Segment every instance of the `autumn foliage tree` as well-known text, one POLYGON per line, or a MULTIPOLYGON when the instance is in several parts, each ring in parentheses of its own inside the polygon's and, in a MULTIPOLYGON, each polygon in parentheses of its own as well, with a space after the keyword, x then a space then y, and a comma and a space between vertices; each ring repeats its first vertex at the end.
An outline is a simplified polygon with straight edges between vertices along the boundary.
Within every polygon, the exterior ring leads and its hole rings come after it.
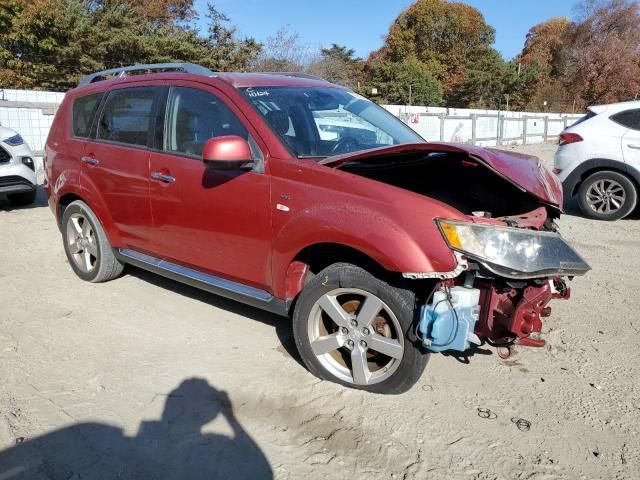
MULTIPOLYGON (((463 3, 443 0, 417 0, 393 22, 382 48, 370 56, 368 66, 372 79, 384 97, 398 98, 398 75, 387 74, 400 71, 408 65, 416 65, 420 68, 414 70, 411 77, 415 79, 418 71, 423 72, 416 84, 416 97, 420 95, 419 88, 427 88, 425 96, 436 91, 428 86, 435 80, 439 85, 440 97, 447 106, 471 106, 499 108, 508 89, 510 67, 492 46, 495 39, 495 30, 487 24, 479 11, 463 3)), ((404 90, 408 90, 408 85, 403 85, 404 90)))
POLYGON ((545 100, 549 108, 556 110, 581 109, 592 104, 614 102, 635 99, 640 93, 640 13, 637 1, 621 0, 586 0, 579 5, 579 17, 571 23, 567 18, 553 19, 533 27, 527 36, 524 48, 518 59, 522 69, 535 69, 539 72, 537 80, 520 91, 526 106, 532 109, 539 109, 545 100))
POLYGON ((567 55, 567 70, 562 79, 567 89, 578 94, 583 104, 606 103, 635 99, 640 93, 640 12, 638 2, 626 0, 612 0, 607 2, 592 0, 582 3, 582 18, 574 27, 569 43, 567 55))

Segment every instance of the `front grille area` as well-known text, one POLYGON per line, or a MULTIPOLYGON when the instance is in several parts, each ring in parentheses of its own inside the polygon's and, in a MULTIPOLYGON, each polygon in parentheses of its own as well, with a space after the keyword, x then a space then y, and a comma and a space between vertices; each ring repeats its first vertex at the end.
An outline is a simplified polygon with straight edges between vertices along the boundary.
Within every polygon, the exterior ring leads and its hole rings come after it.
POLYGON ((0 176, 0 187, 4 186, 15 185, 23 185, 32 186, 30 182, 22 177, 18 176, 6 176, 4 177, 0 176))
POLYGON ((4 163, 8 163, 11 159, 12 158, 10 154, 2 147, 0 145, 0 164, 4 163))

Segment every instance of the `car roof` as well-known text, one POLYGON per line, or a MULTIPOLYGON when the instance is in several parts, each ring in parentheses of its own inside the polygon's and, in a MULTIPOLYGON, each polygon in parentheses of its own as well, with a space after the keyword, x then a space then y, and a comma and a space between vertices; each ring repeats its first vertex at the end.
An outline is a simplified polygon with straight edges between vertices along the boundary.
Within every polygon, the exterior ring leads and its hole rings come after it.
POLYGON ((250 73, 228 72, 226 73, 216 73, 216 77, 226 81, 236 88, 259 87, 290 86, 312 87, 315 86, 336 86, 321 78, 308 75, 283 72, 269 73, 250 73))
POLYGON ((103 91, 116 84, 136 83, 144 81, 161 80, 169 82, 177 80, 190 80, 211 84, 211 80, 221 80, 235 88, 264 87, 321 87, 344 88, 329 82, 319 77, 304 74, 284 72, 262 73, 218 72, 207 75, 179 72, 162 72, 160 73, 146 73, 114 77, 81 85, 73 89, 74 93, 79 93, 84 90, 103 91))
POLYGON ((609 104, 597 105, 590 106, 588 109, 589 110, 596 114, 600 114, 606 112, 610 114, 614 114, 619 112, 628 110, 633 109, 640 109, 640 101, 628 101, 626 102, 622 102, 609 104))

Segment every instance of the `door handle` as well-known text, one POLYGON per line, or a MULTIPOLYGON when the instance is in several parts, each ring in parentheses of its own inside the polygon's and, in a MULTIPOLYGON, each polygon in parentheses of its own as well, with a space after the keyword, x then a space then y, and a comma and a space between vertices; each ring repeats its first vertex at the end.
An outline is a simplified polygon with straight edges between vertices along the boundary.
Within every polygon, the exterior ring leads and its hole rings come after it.
POLYGON ((628 144, 628 147, 632 149, 636 149, 640 150, 640 144, 628 144))
POLYGON ((165 183, 172 183, 176 181, 175 177, 161 173, 162 172, 152 172, 151 174, 151 178, 165 183))
POLYGON ((95 157, 83 156, 85 157, 81 157, 81 161, 87 164, 92 165, 97 165, 100 163, 98 159, 94 158, 95 157))

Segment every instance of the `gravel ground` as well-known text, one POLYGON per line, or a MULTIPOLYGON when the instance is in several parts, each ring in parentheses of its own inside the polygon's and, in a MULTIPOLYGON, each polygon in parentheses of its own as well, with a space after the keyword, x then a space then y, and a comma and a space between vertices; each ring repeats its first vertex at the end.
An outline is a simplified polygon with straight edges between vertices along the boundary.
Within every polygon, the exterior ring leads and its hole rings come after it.
MULTIPOLYGON (((573 281, 571 301, 555 301, 553 315, 544 325, 545 349, 523 349, 504 362, 491 350, 475 354, 465 362, 450 356, 433 355, 423 377, 413 389, 402 396, 375 396, 314 379, 297 361, 289 321, 134 269, 119 279, 99 286, 79 281, 68 266, 52 216, 42 195, 34 208, 12 210, 0 202, 0 285, 0 480, 19 473, 18 459, 27 459, 27 478, 242 478, 342 478, 469 479, 640 478, 640 366, 638 348, 640 293, 638 288, 640 223, 637 219, 604 224, 569 214, 560 219, 562 232, 589 261, 594 271, 573 281), (514 420, 521 417, 531 423, 528 431, 520 430, 514 420), (490 409, 490 418, 480 418, 478 408, 490 409), (38 466, 44 456, 58 466, 38 466)), ((519 147, 551 162, 554 146, 519 147)))

